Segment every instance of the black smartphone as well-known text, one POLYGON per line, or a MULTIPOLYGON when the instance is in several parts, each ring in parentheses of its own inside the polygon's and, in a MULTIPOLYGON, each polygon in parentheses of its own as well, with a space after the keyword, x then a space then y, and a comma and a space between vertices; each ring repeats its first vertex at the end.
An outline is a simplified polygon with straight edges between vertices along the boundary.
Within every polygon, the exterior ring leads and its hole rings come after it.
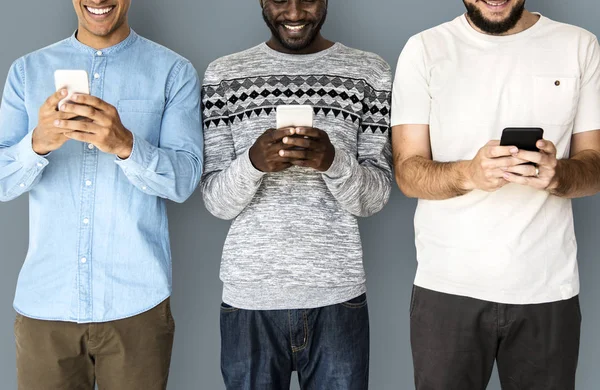
POLYGON ((539 140, 543 139, 544 130, 540 128, 525 127, 519 128, 505 128, 503 131, 500 143, 501 146, 515 146, 521 150, 533 151, 538 152, 539 150, 536 145, 539 140))

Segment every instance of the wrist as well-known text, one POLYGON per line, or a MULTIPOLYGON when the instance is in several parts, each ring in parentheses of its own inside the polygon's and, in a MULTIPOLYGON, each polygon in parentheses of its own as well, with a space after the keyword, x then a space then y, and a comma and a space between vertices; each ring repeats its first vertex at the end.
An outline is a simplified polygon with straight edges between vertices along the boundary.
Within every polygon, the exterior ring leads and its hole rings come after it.
POLYGON ((37 155, 42 156, 49 154, 52 151, 45 147, 44 147, 37 142, 36 143, 35 131, 34 129, 34 133, 32 137, 32 143, 31 145, 32 149, 37 155))
POLYGON ((477 188, 472 178, 473 176, 471 166, 472 168, 472 160, 470 161, 462 161, 458 163, 458 168, 459 166, 458 172, 460 177, 459 182, 459 189, 465 192, 469 192, 474 190, 477 188))
POLYGON ((130 157, 133 150, 133 146, 134 140, 133 134, 129 131, 128 132, 127 130, 125 139, 121 148, 116 154, 118 158, 124 160, 129 158, 130 157))

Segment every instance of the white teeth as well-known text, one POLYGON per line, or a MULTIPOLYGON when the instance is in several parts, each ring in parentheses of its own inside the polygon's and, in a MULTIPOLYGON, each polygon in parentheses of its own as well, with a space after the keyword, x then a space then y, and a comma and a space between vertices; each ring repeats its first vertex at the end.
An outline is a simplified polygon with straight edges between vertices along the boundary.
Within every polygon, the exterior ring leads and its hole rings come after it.
POLYGON ((91 13, 97 15, 103 15, 109 13, 113 8, 114 7, 103 8, 103 9, 87 7, 85 8, 91 13))
POLYGON ((508 3, 509 0, 507 0, 500 2, 492 2, 487 0, 483 0, 487 5, 498 7, 503 5, 507 3, 508 3))
POLYGON ((305 25, 298 26, 294 26, 284 25, 285 27, 286 28, 293 31, 299 31, 305 27, 305 25))

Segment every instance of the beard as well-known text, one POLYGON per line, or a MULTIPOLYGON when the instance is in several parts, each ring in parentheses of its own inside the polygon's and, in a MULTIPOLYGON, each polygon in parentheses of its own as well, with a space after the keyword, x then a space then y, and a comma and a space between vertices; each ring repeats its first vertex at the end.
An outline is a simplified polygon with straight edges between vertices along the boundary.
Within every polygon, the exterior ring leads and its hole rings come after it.
POLYGON ((327 16, 327 6, 321 18, 316 27, 312 27, 312 29, 307 37, 303 39, 299 40, 287 40, 282 37, 277 26, 276 22, 270 20, 263 9, 263 18, 265 22, 271 31, 273 35, 282 46, 286 49, 290 51, 300 51, 306 48, 312 44, 318 36, 326 20, 327 16))
POLYGON ((478 28, 485 33, 493 35, 500 35, 505 33, 515 27, 523 15, 525 8, 525 0, 515 6, 507 18, 501 21, 492 21, 486 18, 478 8, 473 4, 468 3, 464 0, 463 1, 467 10, 467 15, 470 21, 478 28))

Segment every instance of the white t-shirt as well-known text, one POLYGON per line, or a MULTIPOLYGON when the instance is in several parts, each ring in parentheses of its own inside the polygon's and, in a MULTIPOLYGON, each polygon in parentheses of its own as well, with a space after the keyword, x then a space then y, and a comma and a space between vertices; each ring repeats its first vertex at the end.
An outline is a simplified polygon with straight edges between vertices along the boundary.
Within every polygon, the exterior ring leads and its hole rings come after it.
MULTIPOLYGON (((559 158, 568 158, 572 134, 600 129, 600 48, 594 35, 580 28, 556 22, 542 16, 534 26, 518 34, 507 36, 490 36, 475 31, 464 16, 411 37, 400 56, 393 93, 392 125, 429 124, 432 153, 434 161, 447 162, 473 159, 480 148, 493 139, 499 139, 505 127, 543 127, 544 138, 556 143, 559 158)), ((510 184, 495 192, 473 191, 461 197, 440 201, 420 200, 415 217, 415 227, 418 267, 415 285, 436 291, 507 304, 535 304, 569 299, 579 293, 577 255, 571 201, 525 186, 510 184)))

